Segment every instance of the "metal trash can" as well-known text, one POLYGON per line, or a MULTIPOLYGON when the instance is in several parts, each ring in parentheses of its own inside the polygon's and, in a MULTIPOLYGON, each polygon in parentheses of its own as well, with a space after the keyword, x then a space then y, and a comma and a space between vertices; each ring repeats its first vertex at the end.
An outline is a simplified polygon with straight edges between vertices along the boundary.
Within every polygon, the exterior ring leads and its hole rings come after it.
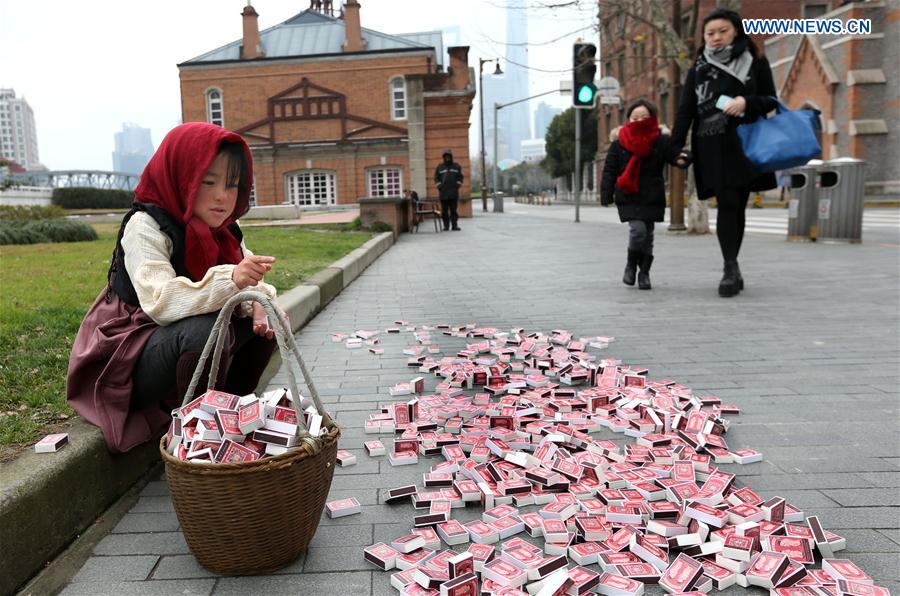
POLYGON ((817 232, 816 228, 817 216, 817 178, 818 170, 823 162, 819 160, 812 160, 805 165, 789 170, 791 189, 791 198, 788 204, 789 213, 787 239, 789 241, 808 241, 816 239, 817 232))
POLYGON ((817 186, 818 190, 817 232, 819 240, 834 240, 854 243, 862 241, 862 221, 864 202, 865 176, 865 161, 847 157, 826 161, 819 169, 817 186))
POLYGON ((498 213, 504 213, 504 194, 502 191, 498 191, 493 194, 493 212, 498 213))

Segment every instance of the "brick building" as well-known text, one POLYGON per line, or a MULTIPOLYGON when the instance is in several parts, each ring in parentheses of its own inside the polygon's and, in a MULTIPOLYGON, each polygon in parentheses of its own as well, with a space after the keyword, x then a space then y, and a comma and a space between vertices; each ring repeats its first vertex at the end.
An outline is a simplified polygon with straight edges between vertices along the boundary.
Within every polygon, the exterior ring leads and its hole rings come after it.
MULTIPOLYGON (((440 31, 390 35, 360 27, 360 6, 356 0, 347 0, 339 18, 310 8, 280 24, 260 32, 256 10, 248 4, 243 11, 243 38, 179 64, 183 121, 208 121, 241 133, 253 150, 255 171, 254 199, 257 205, 293 204, 305 207, 354 204, 362 197, 399 197, 406 188, 416 190, 421 197, 435 196, 431 176, 445 149, 451 149, 467 175, 470 171, 468 135, 469 118, 475 91, 474 74, 467 64, 468 47, 449 47, 446 62, 440 31)), ((460 215, 471 215, 468 184, 461 191, 460 215)))
POLYGON ((871 34, 857 35, 780 35, 766 41, 766 53, 772 64, 776 87, 783 102, 788 108, 815 107, 822 112, 823 132, 822 136, 823 158, 828 159, 847 156, 866 160, 866 194, 877 196, 900 196, 900 68, 900 6, 896 2, 871 1, 850 3, 826 14, 824 18, 855 19, 871 19, 871 34))
MULTIPOLYGON (((601 3, 601 20, 599 66, 600 76, 612 76, 620 82, 620 106, 598 105, 599 153, 604 156, 608 143, 609 131, 623 123, 625 108, 630 100, 642 96, 648 97, 658 105, 660 110, 660 122, 672 127, 680 98, 676 92, 676 74, 669 59, 659 58, 664 52, 659 36, 650 26, 615 9, 616 3, 605 5, 601 3)), ((740 11, 743 18, 818 18, 840 0, 809 0, 801 1, 771 0, 743 0, 740 11)), ((716 7, 716 0, 698 0, 697 23, 692 22, 694 0, 682 0, 680 20, 681 32, 694 31, 694 48, 698 48, 702 42, 702 18, 716 7)), ((754 35, 750 36, 762 52, 766 36, 754 35)), ((667 3, 671 15, 673 3, 667 3)))

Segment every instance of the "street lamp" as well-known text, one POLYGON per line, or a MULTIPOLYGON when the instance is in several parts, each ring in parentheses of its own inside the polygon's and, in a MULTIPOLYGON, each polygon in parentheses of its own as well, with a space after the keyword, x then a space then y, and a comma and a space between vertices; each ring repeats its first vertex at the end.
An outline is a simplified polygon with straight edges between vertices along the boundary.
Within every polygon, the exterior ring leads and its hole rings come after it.
POLYGON ((481 153, 481 194, 483 205, 483 211, 487 212, 487 196, 486 173, 486 157, 484 131, 484 114, 483 97, 484 93, 483 86, 483 64, 490 62, 496 62, 496 67, 493 76, 504 74, 500 67, 499 58, 489 59, 483 59, 479 58, 479 85, 480 123, 481 153))

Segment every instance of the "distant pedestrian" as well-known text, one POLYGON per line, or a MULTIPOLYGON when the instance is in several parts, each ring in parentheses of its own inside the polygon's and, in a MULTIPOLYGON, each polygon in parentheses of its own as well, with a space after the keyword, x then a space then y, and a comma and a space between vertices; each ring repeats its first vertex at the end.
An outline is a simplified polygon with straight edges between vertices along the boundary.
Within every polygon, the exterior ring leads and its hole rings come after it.
POLYGON ((784 203, 786 194, 789 200, 791 197, 791 176, 789 170, 783 170, 777 173, 778 183, 780 190, 780 200, 784 203))
POLYGON ((755 121, 776 107, 776 93, 770 64, 743 30, 741 16, 735 11, 719 8, 708 14, 703 21, 704 44, 700 49, 694 65, 688 72, 673 131, 673 141, 680 147, 684 147, 689 129, 692 129, 691 145, 695 178, 698 195, 701 200, 716 197, 718 206, 716 231, 724 262, 723 275, 718 290, 719 296, 728 297, 738 294, 745 285, 737 260, 744 234, 745 212, 750 192, 776 188, 775 174, 759 174, 745 156, 736 130, 738 125, 755 121))
POLYGON ((453 160, 452 150, 448 149, 442 154, 442 163, 437 166, 434 176, 434 181, 439 192, 443 230, 459 231, 458 220, 458 208, 459 190, 463 183, 464 178, 461 166, 453 160))
POLYGON ((601 178, 601 204, 607 206, 615 202, 618 209, 620 221, 629 223, 629 239, 626 266, 622 282, 633 287, 636 276, 640 289, 651 290, 649 272, 653 260, 654 224, 664 220, 666 200, 663 172, 666 163, 676 164, 677 158, 682 157, 681 167, 687 167, 688 154, 682 155, 680 148, 672 143, 668 130, 657 121, 657 106, 645 98, 638 98, 626 108, 627 124, 611 131, 609 148, 601 178))
MULTIPOLYGON (((181 405, 219 310, 232 296, 247 288, 275 298, 275 288, 261 281, 276 260, 270 256, 254 256, 242 242, 242 232, 235 221, 248 211, 253 159, 242 137, 213 124, 185 123, 169 132, 141 175, 133 206, 122 222, 108 274, 108 282, 86 314, 73 344, 67 375, 67 401, 75 411, 101 429, 110 450, 122 453, 154 438, 171 422, 171 410, 181 405)), ((242 303, 231 318, 216 387, 241 396, 254 391, 276 345, 261 304, 242 303)), ((204 392, 207 384, 204 379, 197 388, 204 392)), ((203 376, 208 375, 211 357, 203 376)))

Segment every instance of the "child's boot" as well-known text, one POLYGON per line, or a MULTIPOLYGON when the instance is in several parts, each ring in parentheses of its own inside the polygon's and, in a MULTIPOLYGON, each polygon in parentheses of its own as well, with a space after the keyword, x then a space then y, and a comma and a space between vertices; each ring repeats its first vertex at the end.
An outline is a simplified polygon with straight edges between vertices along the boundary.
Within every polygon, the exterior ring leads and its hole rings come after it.
POLYGON ((630 286, 634 286, 636 277, 638 264, 641 257, 642 252, 629 249, 628 251, 627 262, 623 277, 623 283, 630 286))
POLYGON ((640 262, 640 271, 638 274, 638 285, 640 290, 649 290, 652 288, 649 275, 650 268, 654 258, 652 254, 642 254, 640 262))

